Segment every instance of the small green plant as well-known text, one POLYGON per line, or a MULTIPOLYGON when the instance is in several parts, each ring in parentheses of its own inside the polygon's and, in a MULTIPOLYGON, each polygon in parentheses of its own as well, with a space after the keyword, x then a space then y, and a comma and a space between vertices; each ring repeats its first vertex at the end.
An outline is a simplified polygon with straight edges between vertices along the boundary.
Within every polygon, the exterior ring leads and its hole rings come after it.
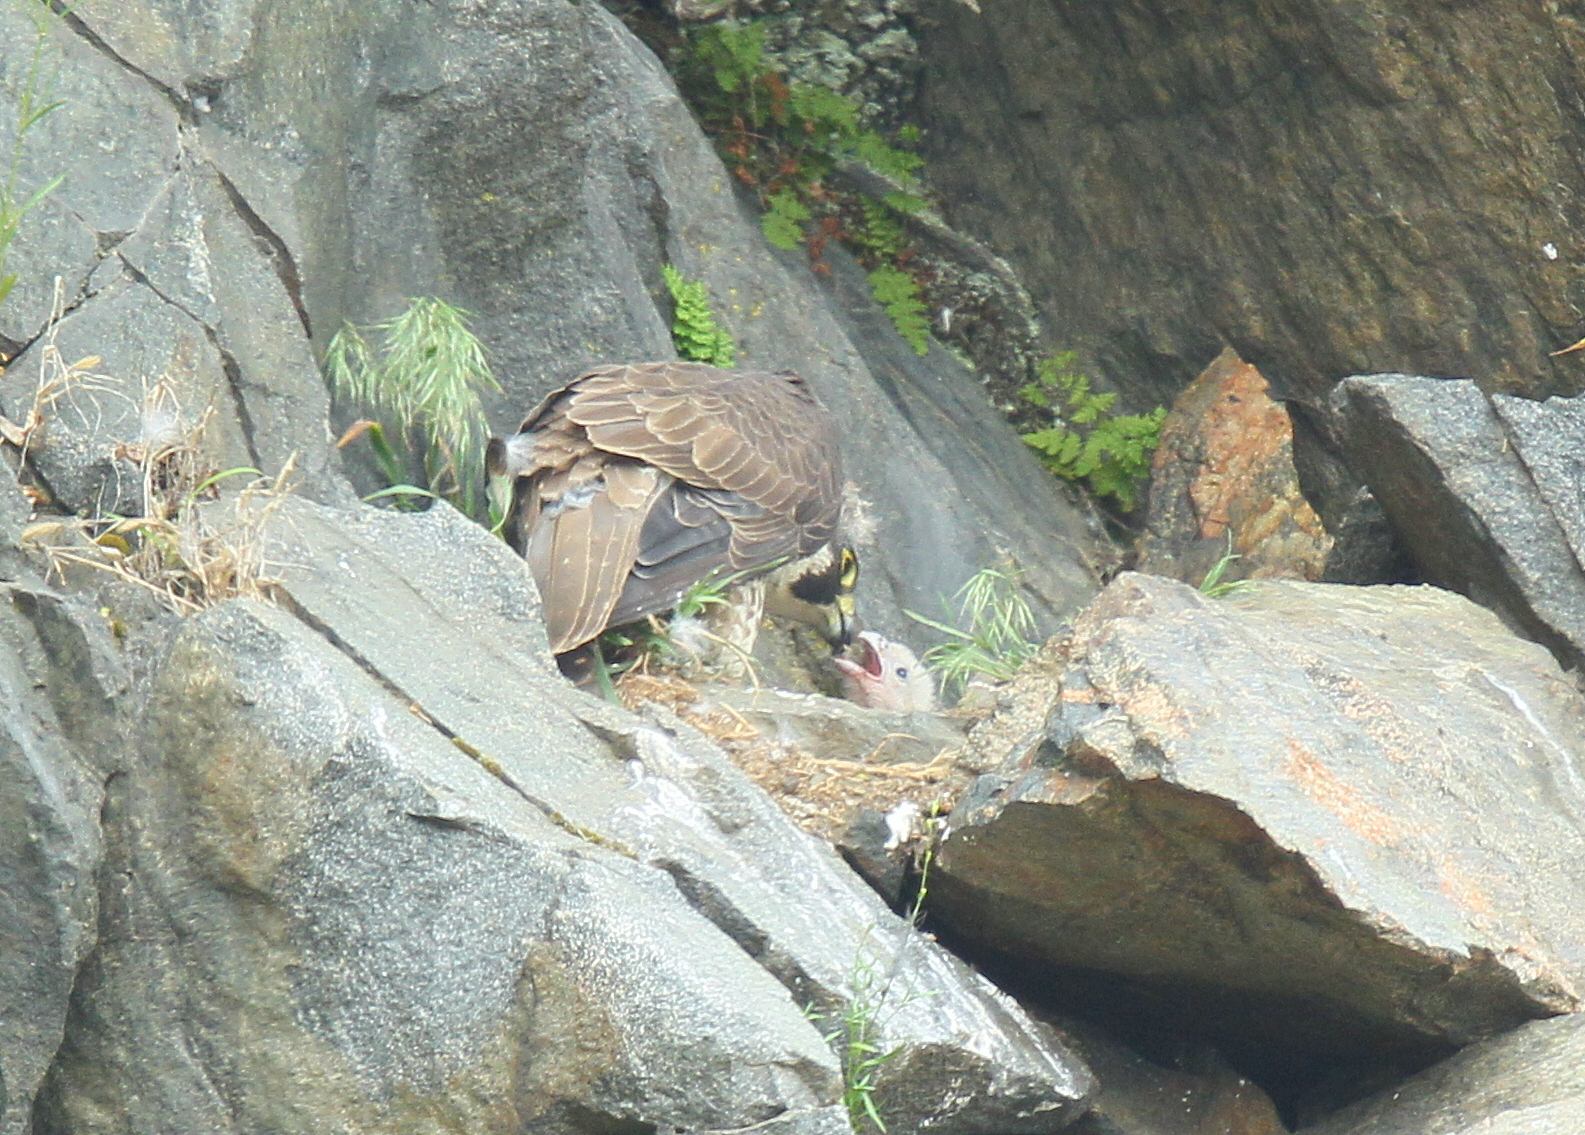
POLYGON ((1021 434, 1054 474, 1066 480, 1086 482, 1095 495, 1114 497, 1125 512, 1131 512, 1137 503, 1139 491, 1148 477, 1151 455, 1159 444, 1161 424, 1166 412, 1163 406, 1145 415, 1113 415, 1110 411, 1117 395, 1092 391, 1089 378, 1076 368, 1077 355, 1066 351, 1039 363, 1036 382, 1023 386, 1019 394, 1030 406, 1049 411, 1055 424, 1021 434))
POLYGON ((673 343, 682 358, 721 367, 731 367, 735 361, 735 348, 732 338, 718 326, 710 307, 707 289, 703 281, 689 281, 670 265, 663 265, 662 272, 675 306, 672 328, 673 343))
POLYGON ((895 180, 909 184, 924 162, 906 147, 917 142, 918 130, 899 131, 898 147, 861 122, 859 105, 851 98, 823 86, 792 81, 772 65, 765 53, 765 29, 762 25, 725 22, 699 28, 675 60, 680 83, 705 128, 717 140, 724 157, 740 181, 759 192, 762 200, 783 188, 793 187, 801 195, 819 200, 825 192, 822 182, 844 158, 858 161, 895 180))
POLYGON ((922 926, 928 901, 930 876, 937 850, 947 831, 946 813, 942 801, 938 799, 923 818, 920 846, 914 857, 914 863, 917 870, 917 881, 912 901, 909 906, 907 919, 916 929, 922 926))
POLYGON ((1198 587, 1200 592, 1212 598, 1221 598, 1250 589, 1254 585, 1248 580, 1224 580, 1224 576, 1234 562, 1243 556, 1232 551, 1232 537, 1229 533, 1227 550, 1207 572, 1198 587))
POLYGON ((20 199, 18 177, 28 134, 45 117, 63 105, 63 101, 52 98, 56 76, 44 68, 52 21, 59 17, 46 0, 21 0, 35 25, 35 34, 21 90, 17 98, 17 117, 13 132, 10 159, 0 186, 0 303, 4 302, 17 281, 17 274, 4 271, 8 251, 23 218, 63 183, 66 175, 60 174, 20 199))
POLYGON ((429 296, 412 299, 406 312, 365 329, 347 323, 333 336, 324 361, 327 378, 337 396, 368 414, 340 439, 343 445, 364 434, 390 486, 374 496, 396 496, 404 507, 418 507, 423 498, 443 497, 477 519, 486 511, 483 457, 488 431, 480 392, 501 390, 488 368, 481 343, 467 327, 468 313, 429 296), (425 485, 410 484, 414 460, 422 467, 425 485), (377 345, 371 345, 366 333, 378 335, 377 345))
POLYGON ((856 959, 852 975, 852 995, 844 1009, 840 1031, 827 1039, 840 1042, 839 1054, 844 1075, 844 1102, 854 1131, 862 1131, 869 1127, 883 1133, 887 1130, 876 1100, 877 1080, 881 1067, 898 1053, 898 1049, 884 1049, 878 1042, 880 1009, 886 990, 878 985, 875 962, 861 952, 856 959))
POLYGON ((883 306, 905 340, 921 355, 928 354, 929 332, 926 310, 918 284, 911 276, 894 268, 882 267, 869 272, 868 278, 875 299, 883 306))
POLYGON ((948 688, 959 694, 972 678, 982 675, 994 681, 1006 681, 1039 649, 1033 638, 1036 628, 1033 612, 1018 588, 1021 571, 1009 568, 983 567, 962 586, 954 597, 958 610, 958 626, 949 625, 905 609, 906 616, 949 635, 953 640, 930 649, 923 658, 948 688))
POLYGON ((913 187, 923 160, 909 148, 918 143, 918 129, 904 127, 892 142, 862 123, 857 101, 822 86, 791 81, 767 60, 763 25, 727 23, 706 26, 694 33, 676 60, 679 82, 705 130, 715 138, 722 156, 740 182, 755 191, 763 208, 762 229, 768 242, 788 250, 807 244, 815 258, 828 239, 840 239, 870 270, 870 286, 916 352, 926 354, 928 333, 919 284, 904 268, 908 256, 907 239, 897 218, 925 207, 916 194, 897 190, 881 198, 836 192, 827 181, 842 162, 858 162, 900 185, 913 187))
POLYGON ((767 240, 773 245, 788 250, 795 249, 805 242, 806 235, 802 226, 814 216, 796 192, 790 188, 783 188, 765 197, 766 211, 762 218, 762 230, 767 240))

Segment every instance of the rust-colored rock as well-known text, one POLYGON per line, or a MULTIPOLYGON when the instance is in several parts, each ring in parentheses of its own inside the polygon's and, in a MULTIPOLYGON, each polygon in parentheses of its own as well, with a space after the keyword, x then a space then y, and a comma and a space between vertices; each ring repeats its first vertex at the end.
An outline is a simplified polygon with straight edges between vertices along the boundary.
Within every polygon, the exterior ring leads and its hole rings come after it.
POLYGON ((1160 446, 1155 455, 1146 528, 1139 542, 1139 570, 1197 584, 1224 554, 1238 555, 1222 578, 1319 578, 1332 542, 1301 493, 1293 463, 1291 422, 1285 409, 1268 395, 1265 377, 1230 348, 1224 350, 1178 398, 1163 424, 1160 446))

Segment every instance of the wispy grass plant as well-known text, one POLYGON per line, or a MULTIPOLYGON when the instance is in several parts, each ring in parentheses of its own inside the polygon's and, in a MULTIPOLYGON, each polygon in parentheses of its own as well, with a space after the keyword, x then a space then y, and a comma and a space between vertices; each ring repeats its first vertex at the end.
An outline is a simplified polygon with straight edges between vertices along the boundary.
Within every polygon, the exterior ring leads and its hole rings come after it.
POLYGON ((1027 601, 1019 591, 1020 570, 992 567, 981 569, 960 588, 954 598, 958 611, 958 624, 953 626, 905 609, 907 616, 950 636, 952 640, 928 650, 923 660, 935 671, 949 690, 960 694, 971 679, 982 676, 993 681, 1007 681, 1037 650, 1035 617, 1027 601))
POLYGON ((391 486, 377 496, 396 496, 411 503, 426 497, 445 497, 469 515, 479 516, 484 508, 484 454, 489 432, 480 394, 501 391, 485 360, 482 344, 467 326, 468 313, 431 296, 412 299, 407 310, 395 317, 364 329, 347 322, 333 337, 324 360, 327 377, 337 397, 366 413, 340 440, 343 445, 366 433, 376 460, 391 486), (411 485, 413 461, 422 466, 424 485, 411 485))

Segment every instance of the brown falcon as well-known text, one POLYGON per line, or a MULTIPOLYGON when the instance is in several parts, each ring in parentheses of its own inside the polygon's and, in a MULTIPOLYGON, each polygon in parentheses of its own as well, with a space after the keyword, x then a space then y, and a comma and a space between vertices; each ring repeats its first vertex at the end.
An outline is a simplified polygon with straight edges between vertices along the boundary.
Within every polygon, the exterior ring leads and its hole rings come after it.
POLYGON ((676 361, 596 367, 549 395, 511 438, 491 440, 491 473, 511 479, 507 538, 526 557, 541 591, 553 652, 564 654, 616 626, 671 609, 693 584, 713 577, 770 575, 765 609, 817 623, 833 643, 850 639, 851 592, 856 563, 839 541, 844 485, 835 421, 799 376, 786 372, 728 371, 697 363, 676 361))

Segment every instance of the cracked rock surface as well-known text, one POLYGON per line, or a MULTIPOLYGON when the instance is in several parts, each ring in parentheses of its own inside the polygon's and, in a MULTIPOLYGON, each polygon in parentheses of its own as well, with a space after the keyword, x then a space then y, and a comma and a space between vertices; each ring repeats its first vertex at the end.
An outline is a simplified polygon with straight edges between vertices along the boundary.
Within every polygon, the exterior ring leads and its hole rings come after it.
MULTIPOLYGON (((1053 622, 1094 593, 1092 533, 988 405, 975 377, 940 349, 895 380, 897 343, 858 330, 797 257, 778 258, 734 194, 730 179, 655 59, 605 10, 553 0, 444 6, 377 0, 352 21, 332 11, 233 1, 197 20, 179 3, 87 0, 51 27, 48 54, 61 59, 60 106, 29 141, 24 186, 69 173, 19 233, 12 255, 24 282, 0 312, 0 335, 18 351, 0 387, 0 413, 21 422, 38 384, 54 275, 61 274, 66 315, 55 332, 65 363, 98 357, 95 382, 80 384, 30 449, 38 476, 66 511, 130 505, 132 467, 123 454, 160 436, 146 393, 163 381, 179 393, 184 429, 210 411, 206 454, 218 469, 247 464, 272 476, 294 455, 300 493, 328 503, 348 503, 316 359, 345 319, 366 325, 396 315, 412 296, 437 295, 468 310, 505 392, 486 406, 495 433, 511 433, 545 392, 591 364, 671 357, 671 303, 659 271, 666 262, 707 285, 719 320, 737 341, 741 366, 797 369, 847 425, 847 468, 863 502, 851 534, 865 562, 860 595, 871 623, 901 634, 904 607, 935 612, 976 568, 1015 555, 1042 616, 1053 622), (943 444, 941 423, 972 422, 973 447, 943 444), (980 504, 1006 498, 1020 506, 988 513, 980 504)), ((7 41, 28 42, 31 25, 8 13, 7 41)), ((383 487, 353 463, 359 494, 383 487)), ((7 55, 7 91, 18 89, 20 60, 7 55)), ((334 422, 343 428, 358 410, 340 407, 334 422)))
POLYGON ((88 1130, 109 1114, 134 1131, 321 1131, 328 1122, 373 1129, 432 1114, 443 1125, 480 1130, 588 1131, 593 1122, 689 1130, 846 1131, 841 1073, 825 1037, 852 998, 867 999, 886 1061, 875 1089, 895 1124, 918 1132, 1056 1132, 1082 1108, 1091 1080, 1051 1035, 891 912, 829 852, 805 836, 699 733, 650 723, 571 689, 551 668, 527 570, 501 543, 442 505, 421 516, 330 510, 299 499, 274 514, 268 555, 281 569, 282 607, 237 599, 180 622, 147 680, 147 695, 106 791, 97 946, 77 979, 61 1050, 37 1108, 51 1130, 88 1130))
POLYGON ((1218 601, 1168 579, 1122 574, 1076 622, 1071 641, 1048 646, 1041 666, 1023 677, 1014 710, 988 723, 969 743, 1002 755, 1002 765, 958 804, 931 893, 952 932, 1021 962, 1053 989, 1105 988, 1224 1039, 1258 1067, 1301 1051, 1336 1059, 1395 1050, 1409 1065, 1537 1017, 1578 1010, 1585 976, 1578 853, 1585 828, 1585 718, 1576 688, 1541 647, 1513 638, 1493 616, 1454 594, 1429 587, 1364 588, 1268 581, 1218 601))
POLYGON ((1482 391, 1475 383, 1385 373, 1349 377, 1335 390, 1332 403, 1350 462, 1364 478, 1426 580, 1464 594, 1496 612, 1515 631, 1547 646, 1566 665, 1577 667, 1585 656, 1585 511, 1580 492, 1581 457, 1578 440, 1585 435, 1585 398, 1555 398, 1538 401, 1482 391))

